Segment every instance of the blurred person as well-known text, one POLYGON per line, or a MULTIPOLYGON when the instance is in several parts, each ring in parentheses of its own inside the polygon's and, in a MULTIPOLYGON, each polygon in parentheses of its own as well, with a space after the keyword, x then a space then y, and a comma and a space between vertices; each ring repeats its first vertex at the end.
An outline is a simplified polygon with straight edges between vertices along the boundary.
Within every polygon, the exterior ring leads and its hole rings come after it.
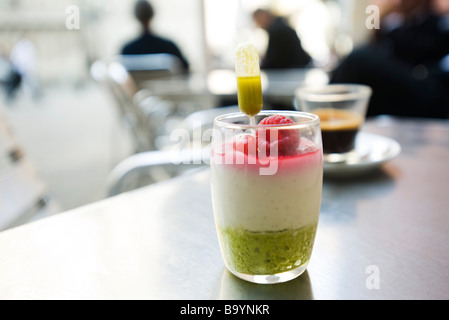
POLYGON ((432 3, 433 10, 438 13, 442 15, 449 15, 449 1, 445 0, 434 0, 432 3))
POLYGON ((186 72, 189 68, 189 64, 179 48, 174 42, 156 35, 152 31, 150 25, 155 13, 152 5, 148 1, 140 0, 136 2, 134 9, 134 13, 142 28, 142 34, 138 37, 124 46, 122 50, 122 55, 143 54, 149 54, 164 53, 171 54, 179 58, 186 72))
POLYGON ((303 68, 309 65, 312 60, 310 56, 303 48, 300 40, 295 30, 289 26, 284 19, 275 15, 270 11, 263 9, 257 9, 253 14, 253 19, 257 25, 259 27, 267 31, 269 39, 268 41, 268 45, 264 58, 263 56, 261 67, 264 69, 303 68))
POLYGON ((2 85, 5 91, 6 98, 10 100, 14 98, 17 91, 20 87, 21 82, 22 78, 20 74, 13 65, 10 61, 8 57, 4 52, 0 51, 0 85, 2 85))
POLYGON ((386 114, 400 116, 434 118, 449 118, 449 57, 449 20, 447 8, 441 5, 441 0, 404 0, 384 1, 379 0, 373 3, 379 6, 381 14, 381 24, 368 45, 358 48, 348 55, 334 71, 331 77, 331 83, 361 83, 373 87, 373 93, 367 116, 386 114))
POLYGON ((35 46, 33 42, 26 37, 24 37, 16 43, 13 47, 10 54, 10 60, 12 64, 17 71, 20 75, 22 80, 22 85, 25 91, 28 91, 33 98, 36 99, 40 97, 40 88, 37 65, 37 56, 35 46))

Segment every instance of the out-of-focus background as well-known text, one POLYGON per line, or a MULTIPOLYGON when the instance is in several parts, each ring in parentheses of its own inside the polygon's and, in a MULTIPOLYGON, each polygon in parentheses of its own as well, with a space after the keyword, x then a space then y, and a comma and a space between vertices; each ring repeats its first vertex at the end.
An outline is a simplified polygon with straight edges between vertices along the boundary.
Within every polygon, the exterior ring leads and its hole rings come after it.
MULTIPOLYGON (((33 173, 45 187, 46 199, 54 201, 57 213, 100 200, 107 196, 107 179, 113 168, 120 162, 141 149, 136 147, 135 135, 124 119, 124 111, 111 89, 101 81, 105 71, 121 52, 123 46, 141 32, 133 13, 135 1, 128 0, 0 0, 0 56, 5 60, 17 62, 26 72, 15 94, 10 96, 2 89, 0 96, 0 114, 14 147, 31 164, 33 173), (78 9, 79 21, 75 20, 78 9)), ((190 64, 190 72, 193 76, 188 84, 194 92, 212 70, 234 70, 233 54, 238 43, 252 41, 262 53, 267 49, 268 33, 256 25, 252 18, 253 11, 259 8, 269 8, 286 19, 299 35, 303 46, 313 59, 313 67, 325 71, 330 70, 356 47, 365 43, 373 31, 366 27, 368 1, 346 0, 151 0, 155 13, 152 30, 158 34, 175 41, 190 64)), ((139 101, 153 99, 152 112, 157 112, 154 102, 184 108, 184 113, 174 119, 159 115, 163 121, 170 122, 173 128, 192 112, 227 103, 208 96, 190 100, 183 98, 169 102, 162 93, 168 87, 176 89, 177 82, 166 82, 137 87, 145 89, 139 101)), ((1 193, 11 192, 10 180, 6 177, 2 180, 1 193)), ((24 201, 22 192, 18 189, 15 202, 24 201)), ((221 91, 227 84, 219 81, 217 85, 221 91)), ((161 144, 160 139, 153 139, 152 144, 161 144)), ((4 165, 1 170, 10 170, 10 166, 4 165)))
MULTIPOLYGON (((255 26, 251 16, 252 12, 258 8, 272 8, 279 14, 287 17, 300 35, 305 48, 319 61, 325 63, 334 48, 340 55, 350 50, 354 44, 364 41, 367 30, 364 26, 366 17, 365 11, 368 1, 339 0, 231 0, 224 2, 209 0, 152 0, 156 13, 153 24, 155 31, 175 41, 186 55, 194 70, 202 71, 208 68, 233 67, 233 51, 239 42, 250 40, 256 42, 261 50, 266 46, 266 34, 255 26)), ((134 1, 76 0, 1 0, 0 5, 0 23, 1 49, 3 54, 8 54, 21 39, 29 39, 35 47, 36 67, 42 84, 59 83, 82 83, 89 78, 89 66, 95 59, 117 55, 124 44, 139 33, 139 26, 133 14, 134 1), (73 5, 78 7, 80 12, 80 28, 69 30, 66 26, 66 20, 71 14, 65 10, 73 5)))

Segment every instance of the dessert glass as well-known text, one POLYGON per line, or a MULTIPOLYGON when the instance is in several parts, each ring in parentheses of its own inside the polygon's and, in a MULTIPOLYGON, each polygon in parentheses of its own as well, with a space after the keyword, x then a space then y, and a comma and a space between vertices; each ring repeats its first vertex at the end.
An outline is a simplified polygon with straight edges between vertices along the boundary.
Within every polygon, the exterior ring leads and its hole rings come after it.
POLYGON ((294 279, 305 271, 311 256, 318 222, 321 202, 323 171, 322 146, 319 117, 313 114, 293 111, 263 111, 256 115, 255 123, 271 115, 282 115, 291 119, 295 123, 266 125, 254 125, 248 116, 238 112, 215 118, 211 156, 211 182, 212 198, 216 228, 224 262, 229 271, 241 279, 257 283, 278 283, 294 279), (285 149, 285 143, 288 139, 289 148, 285 149), (295 141, 292 147, 291 140, 295 141))

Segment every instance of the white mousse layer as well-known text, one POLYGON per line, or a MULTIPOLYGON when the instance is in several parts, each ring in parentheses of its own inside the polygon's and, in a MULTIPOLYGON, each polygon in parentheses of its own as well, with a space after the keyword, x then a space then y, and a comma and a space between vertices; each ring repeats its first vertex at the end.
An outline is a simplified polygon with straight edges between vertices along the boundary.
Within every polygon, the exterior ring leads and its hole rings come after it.
POLYGON ((245 164, 221 164, 211 163, 211 181, 214 211, 217 222, 222 228, 231 228, 238 227, 253 231, 277 231, 291 228, 295 229, 307 225, 317 223, 320 209, 322 188, 322 160, 321 149, 305 154, 291 157, 279 158, 278 169, 274 175, 262 175, 252 166, 245 164))

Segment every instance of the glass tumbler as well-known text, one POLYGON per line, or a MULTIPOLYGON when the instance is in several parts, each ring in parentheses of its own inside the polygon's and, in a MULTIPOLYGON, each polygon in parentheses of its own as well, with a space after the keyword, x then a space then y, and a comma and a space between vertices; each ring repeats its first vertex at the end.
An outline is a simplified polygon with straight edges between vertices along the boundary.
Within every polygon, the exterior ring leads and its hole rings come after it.
POLYGON ((253 119, 241 113, 226 114, 215 118, 211 154, 211 185, 213 206, 216 228, 224 262, 229 271, 241 279, 257 283, 278 283, 294 279, 305 271, 311 256, 320 212, 323 172, 323 157, 319 116, 309 113, 290 111, 262 111, 253 119), (283 117, 290 120, 279 123, 261 125, 260 121, 271 116, 283 117))

